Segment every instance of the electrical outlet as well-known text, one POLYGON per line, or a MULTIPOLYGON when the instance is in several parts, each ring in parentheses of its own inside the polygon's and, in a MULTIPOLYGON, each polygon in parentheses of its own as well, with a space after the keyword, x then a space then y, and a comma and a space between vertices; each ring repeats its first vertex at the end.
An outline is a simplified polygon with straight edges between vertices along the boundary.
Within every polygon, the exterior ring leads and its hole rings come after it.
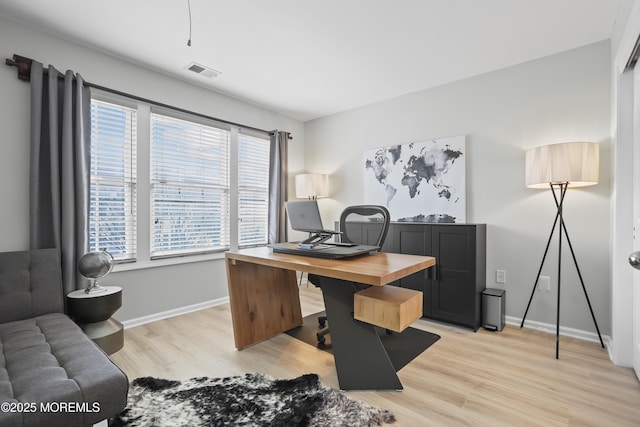
POLYGON ((538 289, 539 291, 543 291, 550 292, 550 278, 547 276, 540 276, 538 280, 538 289))
POLYGON ((506 284, 506 272, 503 270, 496 270, 496 283, 506 284))

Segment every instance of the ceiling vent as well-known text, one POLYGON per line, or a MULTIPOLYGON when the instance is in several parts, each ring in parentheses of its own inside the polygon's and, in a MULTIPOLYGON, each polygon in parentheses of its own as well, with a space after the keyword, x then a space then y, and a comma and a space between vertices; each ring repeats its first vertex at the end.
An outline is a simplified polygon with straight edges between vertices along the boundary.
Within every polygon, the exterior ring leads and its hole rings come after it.
POLYGON ((201 75, 210 78, 216 78, 222 73, 216 70, 194 62, 193 62, 186 66, 185 69, 201 75))

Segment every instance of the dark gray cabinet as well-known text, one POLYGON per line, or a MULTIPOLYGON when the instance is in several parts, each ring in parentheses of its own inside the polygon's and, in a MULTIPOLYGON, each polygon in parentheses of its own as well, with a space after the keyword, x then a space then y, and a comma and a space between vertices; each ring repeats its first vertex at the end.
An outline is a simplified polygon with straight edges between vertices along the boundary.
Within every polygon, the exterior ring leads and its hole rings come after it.
MULTIPOLYGON (((422 291, 424 299, 423 303, 424 317, 465 326, 477 330, 481 325, 481 292, 486 288, 486 224, 454 224, 408 223, 394 222, 390 226, 386 241, 382 251, 409 254, 435 256, 436 266, 401 279, 394 285, 422 291)), ((361 222, 348 223, 348 234, 360 232, 364 236, 380 224, 361 222)))

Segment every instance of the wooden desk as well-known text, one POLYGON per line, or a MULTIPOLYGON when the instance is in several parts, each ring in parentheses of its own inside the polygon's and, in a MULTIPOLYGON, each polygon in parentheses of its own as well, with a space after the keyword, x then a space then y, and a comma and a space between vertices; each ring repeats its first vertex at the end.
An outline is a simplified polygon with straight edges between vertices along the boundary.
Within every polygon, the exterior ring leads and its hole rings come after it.
POLYGON ((405 276, 421 271, 436 264, 433 257, 387 253, 379 253, 340 260, 331 260, 298 255, 274 253, 268 246, 227 252, 226 261, 230 302, 236 348, 242 349, 303 324, 295 272, 300 271, 319 275, 326 311, 332 325, 332 346, 341 389, 402 389, 402 386, 373 326, 353 319, 353 295, 357 290, 356 283, 377 286, 383 286, 405 276))

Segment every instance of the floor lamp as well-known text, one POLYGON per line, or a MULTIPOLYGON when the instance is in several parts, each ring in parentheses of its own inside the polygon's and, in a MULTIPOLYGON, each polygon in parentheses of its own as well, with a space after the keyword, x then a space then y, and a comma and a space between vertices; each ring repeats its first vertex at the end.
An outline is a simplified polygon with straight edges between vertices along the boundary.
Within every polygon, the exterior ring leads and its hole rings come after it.
POLYGON ((558 279, 556 325, 556 359, 559 359, 559 338, 562 252, 563 235, 565 236, 572 256, 601 345, 605 348, 588 295, 567 230, 563 216, 563 205, 566 193, 568 188, 593 185, 597 184, 599 175, 599 147, 597 143, 583 142, 570 142, 536 147, 526 152, 526 185, 530 188, 550 188, 557 208, 556 216, 544 253, 521 325, 522 329, 529 310, 556 227, 558 227, 558 279))

